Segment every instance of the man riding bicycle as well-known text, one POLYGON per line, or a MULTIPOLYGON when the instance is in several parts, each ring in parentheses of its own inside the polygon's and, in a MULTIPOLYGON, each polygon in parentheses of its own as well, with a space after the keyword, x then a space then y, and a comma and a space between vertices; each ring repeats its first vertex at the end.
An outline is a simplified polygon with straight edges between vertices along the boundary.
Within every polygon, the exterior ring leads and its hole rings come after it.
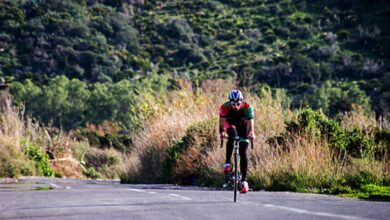
POLYGON ((252 142, 255 138, 254 129, 254 111, 252 106, 248 103, 243 101, 243 96, 242 92, 236 89, 230 91, 229 96, 229 101, 221 105, 219 111, 219 131, 221 140, 226 137, 227 133, 228 139, 226 146, 226 161, 224 165, 223 170, 225 173, 229 173, 231 171, 231 167, 230 160, 232 155, 234 142, 237 135, 240 137, 239 147, 240 161, 240 168, 242 176, 241 181, 241 192, 245 193, 249 191, 249 186, 247 180, 247 176, 248 160, 247 151, 250 139, 252 142))

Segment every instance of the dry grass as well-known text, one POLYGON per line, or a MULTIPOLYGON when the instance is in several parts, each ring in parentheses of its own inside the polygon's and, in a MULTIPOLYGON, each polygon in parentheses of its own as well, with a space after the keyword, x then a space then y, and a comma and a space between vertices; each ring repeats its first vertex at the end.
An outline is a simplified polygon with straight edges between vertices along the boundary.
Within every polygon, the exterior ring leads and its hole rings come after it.
MULTIPOLYGON (((190 86, 182 86, 185 90, 180 90, 171 94, 165 102, 167 107, 166 111, 161 114, 157 115, 141 130, 134 135, 134 142, 135 148, 126 159, 127 175, 126 179, 130 179, 137 182, 152 182, 159 176, 163 175, 162 168, 167 148, 184 136, 188 127, 196 123, 217 117, 219 105, 227 100, 228 91, 234 87, 231 83, 224 81, 206 81, 201 84, 201 89, 196 92, 191 91, 190 86)), ((284 121, 292 117, 293 113, 284 109, 281 104, 281 97, 273 97, 271 91, 266 90, 261 93, 261 99, 247 91, 244 91, 247 100, 254 106, 255 112, 255 127, 257 138, 254 144, 258 150, 269 146, 266 143, 268 137, 284 132, 284 121)), ((208 174, 219 173, 225 157, 225 149, 220 149, 218 143, 218 138, 216 138, 215 146, 215 150, 209 151, 206 157, 199 154, 200 147, 195 145, 190 148, 178 160, 173 179, 184 179, 185 176, 191 174, 191 170, 201 167, 209 170, 208 174)), ((264 161, 268 160, 268 156, 264 155, 258 161, 264 161)), ((218 129, 218 124, 215 122, 215 133, 218 129)))
POLYGON ((378 127, 378 123, 375 118, 375 114, 368 115, 365 113, 363 109, 359 106, 355 106, 353 111, 344 113, 341 118, 341 123, 340 123, 342 128, 350 130, 354 128, 360 128, 368 133, 372 133, 374 129, 378 127))
POLYGON ((13 108, 11 104, 12 103, 11 99, 8 99, 4 101, 5 105, 3 109, 3 112, 0 111, 0 145, 7 146, 12 146, 16 148, 15 150, 19 150, 20 148, 20 141, 23 136, 24 126, 24 124, 21 118, 20 114, 18 110, 13 108))
MULTIPOLYGON (((376 162, 363 162, 350 158, 348 164, 337 159, 326 140, 311 141, 309 137, 297 136, 288 141, 286 148, 271 146, 267 143, 268 138, 285 132, 285 122, 297 116, 296 112, 289 111, 282 107, 283 93, 280 97, 265 89, 260 95, 261 98, 246 91, 247 99, 255 108, 255 129, 257 136, 254 150, 249 149, 249 178, 256 187, 269 188, 274 187, 275 181, 289 181, 291 177, 305 188, 325 188, 330 187, 338 181, 349 176, 358 175, 362 172, 371 172, 375 176, 382 178, 388 176, 389 165, 387 160, 376 162)), ((217 117, 218 106, 225 101, 228 89, 222 92, 214 88, 213 93, 223 95, 206 96, 202 90, 195 93, 189 90, 182 90, 171 94, 166 102, 168 107, 164 113, 158 115, 134 137, 136 148, 126 159, 128 176, 132 181, 143 182, 152 182, 157 180, 164 174, 162 168, 168 147, 183 137, 190 126, 199 122, 217 117)), ((225 158, 225 148, 219 148, 216 123, 214 128, 216 140, 211 143, 212 148, 205 150, 205 140, 195 138, 177 160, 171 178, 179 184, 192 184, 195 179, 202 182, 197 184, 218 185, 223 179, 221 168, 225 158)), ((342 126, 347 129, 356 127, 363 128, 368 133, 379 126, 373 116, 366 116, 358 107, 355 111, 345 114, 342 118, 342 126)))
POLYGON ((282 173, 304 174, 311 177, 320 178, 318 179, 336 174, 341 167, 341 164, 332 160, 333 156, 331 151, 326 142, 312 142, 307 140, 309 139, 302 137, 296 137, 287 143, 289 151, 285 151, 280 148, 273 148, 268 145, 265 145, 261 148, 256 148, 251 156, 251 164, 250 173, 258 180, 263 182, 264 187, 271 187, 268 185, 272 184, 272 178, 275 174, 282 173))
POLYGON ((23 119, 23 111, 20 111, 12 106, 12 99, 7 99, 0 115, 0 150, 1 154, 0 167, 9 170, 2 175, 12 176, 27 175, 34 175, 34 170, 33 163, 27 159, 23 152, 21 144, 23 141, 36 144, 41 147, 42 152, 50 151, 56 158, 49 161, 54 169, 60 176, 81 177, 80 164, 74 160, 71 145, 77 144, 76 143, 69 134, 63 132, 55 129, 51 129, 40 126, 38 122, 34 122, 31 118, 23 119))
POLYGON ((198 91, 193 91, 191 87, 182 81, 180 85, 185 89, 175 91, 168 96, 164 102, 165 111, 161 111, 159 114, 155 114, 153 118, 147 122, 143 128, 136 132, 133 138, 134 148, 132 152, 126 158, 127 175, 130 175, 129 179, 149 182, 156 180, 152 177, 158 177, 162 175, 161 170, 162 164, 165 157, 166 149, 176 141, 180 140, 184 135, 188 127, 195 123, 217 116, 219 106, 226 99, 229 89, 233 88, 232 84, 226 81, 219 80, 212 83, 208 81, 203 82, 198 91))

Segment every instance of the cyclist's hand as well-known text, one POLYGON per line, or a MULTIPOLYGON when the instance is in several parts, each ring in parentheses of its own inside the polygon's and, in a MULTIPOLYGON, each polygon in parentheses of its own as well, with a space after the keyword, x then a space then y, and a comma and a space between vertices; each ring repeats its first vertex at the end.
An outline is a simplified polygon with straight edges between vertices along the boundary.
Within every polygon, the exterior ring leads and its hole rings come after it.
POLYGON ((248 135, 248 139, 250 139, 252 141, 256 138, 254 133, 249 133, 248 135))
POLYGON ((222 141, 225 137, 226 139, 226 134, 223 130, 223 132, 220 132, 220 138, 222 141))

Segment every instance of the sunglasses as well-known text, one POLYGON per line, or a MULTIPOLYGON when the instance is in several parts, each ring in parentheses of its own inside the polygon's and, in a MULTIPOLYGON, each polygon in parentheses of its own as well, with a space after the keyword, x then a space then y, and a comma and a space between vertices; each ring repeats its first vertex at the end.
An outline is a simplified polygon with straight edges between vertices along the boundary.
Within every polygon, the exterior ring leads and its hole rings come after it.
POLYGON ((231 102, 230 104, 233 106, 240 106, 241 104, 241 102, 231 102))

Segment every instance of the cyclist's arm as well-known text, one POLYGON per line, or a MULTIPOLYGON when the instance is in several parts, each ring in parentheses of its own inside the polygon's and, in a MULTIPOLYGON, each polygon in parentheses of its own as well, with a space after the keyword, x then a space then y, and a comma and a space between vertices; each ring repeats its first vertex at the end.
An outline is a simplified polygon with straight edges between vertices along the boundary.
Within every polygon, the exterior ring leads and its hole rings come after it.
POLYGON ((253 140, 255 138, 254 129, 254 120, 253 118, 246 121, 248 122, 246 123, 248 131, 248 135, 249 139, 253 140))
POLYGON ((225 132, 225 128, 226 118, 221 118, 220 116, 219 121, 219 133, 221 138, 224 136, 226 131, 225 132))
POLYGON ((229 113, 230 109, 228 107, 228 103, 225 103, 221 105, 219 109, 219 131, 220 137, 222 140, 225 136, 225 125, 227 121, 227 117, 229 113))
POLYGON ((250 119, 246 121, 249 121, 247 122, 248 134, 254 133, 254 119, 250 119))

